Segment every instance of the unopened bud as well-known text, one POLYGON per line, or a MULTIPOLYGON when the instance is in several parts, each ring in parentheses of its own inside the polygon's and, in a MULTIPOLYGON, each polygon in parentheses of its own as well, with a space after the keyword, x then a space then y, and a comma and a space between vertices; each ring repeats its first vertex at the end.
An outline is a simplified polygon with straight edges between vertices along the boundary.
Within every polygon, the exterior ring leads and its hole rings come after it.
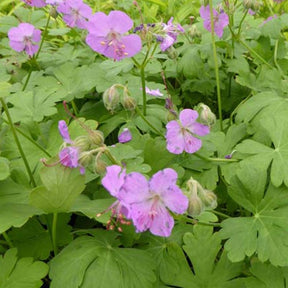
POLYGON ((85 152, 80 153, 79 158, 78 160, 81 165, 85 167, 89 165, 91 161, 93 156, 89 151, 85 151, 85 152))
POLYGON ((85 135, 81 136, 80 136, 76 138, 73 142, 74 146, 76 146, 81 151, 85 151, 89 150, 91 142, 90 141, 89 137, 85 135))
POLYGON ((170 46, 166 51, 169 58, 172 59, 176 59, 178 57, 178 53, 176 49, 172 46, 170 46))
POLYGON ((200 197, 202 201, 205 206, 206 209, 215 209, 217 206, 217 196, 212 191, 204 189, 204 193, 201 198, 201 195, 200 197))
POLYGON ((89 136, 91 143, 97 146, 102 146, 104 143, 104 135, 102 131, 96 130, 93 130, 89 131, 89 136))
POLYGON ((120 96, 115 85, 114 85, 109 88, 103 93, 103 101, 104 105, 108 111, 113 113, 119 107, 120 101, 120 96))
POLYGON ((215 115, 208 106, 202 103, 200 103, 196 108, 197 112, 198 110, 200 122, 210 127, 214 125, 216 122, 216 117, 215 115))
POLYGON ((135 110, 135 109, 137 105, 137 103, 135 99, 130 96, 124 96, 123 99, 122 104, 125 109, 131 111, 131 110, 135 110))
POLYGON ((55 7, 53 5, 50 9, 49 14, 52 18, 56 19, 58 15, 58 13, 55 7))
POLYGON ((261 2, 258 0, 243 0, 243 3, 244 7, 248 9, 253 9, 251 10, 255 11, 259 10, 261 6, 261 2))
POLYGON ((106 173, 106 169, 107 165, 104 161, 96 157, 95 162, 95 166, 94 168, 96 173, 100 175, 104 175, 106 173))
POLYGON ((201 32, 200 32, 195 24, 193 24, 188 30, 188 35, 192 38, 197 38, 201 37, 201 32))

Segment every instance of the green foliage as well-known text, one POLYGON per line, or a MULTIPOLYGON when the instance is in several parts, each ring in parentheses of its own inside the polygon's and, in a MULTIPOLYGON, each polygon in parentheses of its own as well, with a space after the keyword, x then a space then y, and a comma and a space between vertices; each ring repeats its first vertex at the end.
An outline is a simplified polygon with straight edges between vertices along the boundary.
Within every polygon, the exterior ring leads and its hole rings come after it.
POLYGON ((68 168, 61 165, 56 165, 52 167, 43 167, 40 171, 40 177, 44 186, 39 186, 31 191, 30 196, 30 201, 32 205, 41 209, 47 213, 63 212, 67 212, 71 207, 73 203, 79 194, 83 191, 85 187, 84 183, 86 178, 82 175, 78 169, 68 168))
POLYGON ((123 248, 118 248, 120 242, 116 239, 117 234, 111 232, 99 231, 94 231, 92 236, 84 236, 77 239, 72 242, 56 257, 51 261, 50 276, 52 280, 51 284, 51 288, 63 287, 68 286, 72 288, 81 287, 83 288, 95 286, 95 280, 99 288, 110 287, 124 287, 131 288, 136 286, 145 288, 154 287, 153 284, 156 280, 153 270, 155 268, 155 264, 148 253, 137 249, 123 248))
POLYGON ((234 262, 243 260, 246 256, 250 257, 256 253, 260 261, 264 262, 268 260, 275 266, 287 266, 288 253, 287 244, 288 229, 286 228, 288 206, 287 195, 288 191, 286 187, 281 187, 277 188, 271 183, 267 186, 266 182, 267 178, 265 169, 259 162, 258 166, 245 164, 241 170, 231 180, 231 186, 228 191, 231 198, 248 212, 246 217, 236 217, 227 219, 222 222, 221 238, 228 239, 224 246, 227 251, 229 259, 234 262))
POLYGON ((48 265, 42 262, 38 261, 33 262, 33 258, 25 258, 17 259, 17 249, 14 248, 9 250, 5 253, 4 257, 0 257, 0 288, 40 288, 43 282, 40 280, 45 277, 48 272, 48 265))

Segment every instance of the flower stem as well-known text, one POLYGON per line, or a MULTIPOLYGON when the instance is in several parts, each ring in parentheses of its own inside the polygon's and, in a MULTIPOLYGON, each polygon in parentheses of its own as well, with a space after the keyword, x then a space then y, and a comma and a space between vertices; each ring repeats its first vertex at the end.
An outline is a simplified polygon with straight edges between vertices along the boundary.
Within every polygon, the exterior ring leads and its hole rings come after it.
POLYGON ((33 187, 36 187, 36 183, 35 181, 31 170, 29 164, 22 147, 20 141, 16 132, 16 130, 7 106, 3 98, 1 97, 0 96, 0 101, 8 119, 9 124, 12 131, 13 136, 18 149, 20 154, 22 158, 26 169, 30 179, 30 181, 33 187))
MULTIPOLYGON (((52 155, 47 151, 33 139, 31 138, 18 128, 14 126, 15 128, 18 133, 20 134, 29 141, 43 152, 49 157, 52 157, 52 155)), ((7 124, 9 124, 9 122, 5 119, 1 119, 7 124)))
POLYGON ((15 247, 14 246, 6 232, 3 232, 2 234, 5 240, 9 246, 11 248, 15 247))
POLYGON ((220 158, 216 158, 206 157, 201 155, 197 153, 192 154, 199 158, 206 161, 213 162, 229 162, 227 163, 231 162, 229 163, 234 162, 239 162, 239 160, 237 159, 232 159, 220 158))
POLYGON ((53 214, 52 231, 52 242, 54 254, 55 257, 58 253, 57 240, 57 220, 58 216, 57 212, 54 212, 53 214))
POLYGON ((145 67, 146 66, 142 65, 141 64, 140 69, 141 82, 142 90, 143 107, 143 115, 146 116, 146 99, 147 101, 146 92, 145 75, 145 67))
POLYGON ((216 81, 217 91, 218 112, 219 116, 220 129, 222 132, 223 128, 223 122, 222 111, 221 96, 220 85, 219 72, 217 54, 215 41, 215 37, 214 22, 212 0, 209 0, 210 15, 211 23, 211 30, 212 44, 213 52, 214 64, 216 81))
POLYGON ((135 110, 140 117, 144 120, 147 125, 153 129, 156 133, 164 138, 164 135, 148 120, 147 119, 142 113, 138 107, 136 107, 135 110))
POLYGON ((109 159, 113 164, 121 166, 121 163, 118 162, 107 148, 106 150, 105 148, 104 153, 109 159))
POLYGON ((215 210, 211 211, 215 214, 220 216, 224 218, 230 218, 230 216, 218 211, 215 210))

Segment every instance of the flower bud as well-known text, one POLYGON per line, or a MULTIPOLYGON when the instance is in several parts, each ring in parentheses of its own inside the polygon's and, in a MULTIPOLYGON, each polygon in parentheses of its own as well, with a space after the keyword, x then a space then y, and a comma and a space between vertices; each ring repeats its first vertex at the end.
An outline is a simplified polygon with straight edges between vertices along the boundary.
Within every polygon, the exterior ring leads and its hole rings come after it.
POLYGON ((86 167, 87 166, 89 165, 91 161, 93 156, 89 151, 85 151, 85 152, 80 153, 78 160, 78 161, 81 165, 86 167))
POLYGON ((103 93, 103 102, 105 107, 109 112, 113 113, 119 107, 120 101, 120 97, 116 87, 114 85, 109 88, 103 93))
POLYGON ((200 32, 195 24, 193 24, 188 30, 188 35, 192 38, 197 38, 201 37, 201 32, 200 32))
POLYGON ((73 142, 73 146, 75 146, 80 149, 79 150, 80 152, 89 150, 91 143, 91 142, 88 136, 84 135, 82 136, 80 136, 76 138, 73 142))
POLYGON ((243 0, 243 3, 244 7, 248 9, 253 9, 251 10, 256 11, 260 9, 261 5, 262 4, 258 1, 260 0, 243 0))
POLYGON ((176 49, 172 46, 170 46, 166 51, 169 58, 172 59, 176 59, 178 57, 178 53, 176 49))
POLYGON ((94 166, 95 173, 99 174, 100 175, 104 175, 106 173, 106 169, 107 165, 103 160, 99 159, 99 157, 96 157, 95 162, 95 168, 94 166))
POLYGON ((49 14, 52 18, 56 19, 58 15, 58 13, 55 7, 53 5, 50 9, 49 14))
POLYGON ((203 194, 200 197, 206 209, 215 209, 217 206, 217 196, 212 191, 208 190, 205 189, 203 194))
POLYGON ((137 103, 135 99, 129 96, 124 96, 123 99, 122 104, 125 109, 131 111, 131 110, 135 110, 135 109, 137 105, 137 103))
POLYGON ((204 210, 204 206, 201 200, 198 196, 193 196, 189 197, 187 194, 189 201, 189 203, 187 211, 188 214, 193 217, 200 215, 203 211, 204 210))
POLYGON ((199 115, 200 122, 210 127, 214 125, 216 122, 216 117, 215 115, 208 106, 202 103, 201 103, 197 106, 196 110, 198 111, 199 115))
POLYGON ((97 146, 102 146, 104 143, 104 135, 102 131, 96 130, 93 130, 89 131, 89 136, 91 143, 97 146))

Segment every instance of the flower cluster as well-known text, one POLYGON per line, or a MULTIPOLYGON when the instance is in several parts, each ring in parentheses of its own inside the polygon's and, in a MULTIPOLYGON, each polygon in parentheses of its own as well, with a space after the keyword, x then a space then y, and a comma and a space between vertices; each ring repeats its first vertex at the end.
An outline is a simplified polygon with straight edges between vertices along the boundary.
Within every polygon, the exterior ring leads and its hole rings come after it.
POLYGON ((177 179, 177 172, 170 168, 159 171, 148 180, 141 173, 133 172, 128 174, 119 166, 113 165, 106 168, 107 172, 105 176, 102 180, 102 184, 110 193, 110 194, 118 199, 112 206, 114 210, 119 214, 123 214, 128 219, 132 220, 137 232, 142 232, 148 230, 155 235, 166 237, 170 236, 174 223, 174 219, 169 213, 168 209, 177 214, 182 214, 188 209, 188 198, 182 192, 176 183, 177 179))
MULTIPOLYGON (((214 9, 213 10, 213 16, 214 30, 216 35, 221 38, 222 37, 224 28, 229 24, 229 18, 227 14, 224 11, 218 12, 214 9)), ((209 5, 207 6, 201 6, 200 11, 200 15, 204 22, 203 24, 205 29, 211 32, 211 24, 210 9, 209 5)))
POLYGON ((180 112, 179 119, 181 121, 173 120, 168 122, 166 126, 167 130, 166 134, 167 146, 168 151, 175 154, 179 154, 185 151, 188 153, 193 153, 197 151, 201 148, 202 144, 201 140, 195 137, 195 135, 202 136, 207 135, 210 131, 209 127, 200 123, 196 122, 196 120, 198 117, 198 112, 191 109, 185 109, 180 112))

